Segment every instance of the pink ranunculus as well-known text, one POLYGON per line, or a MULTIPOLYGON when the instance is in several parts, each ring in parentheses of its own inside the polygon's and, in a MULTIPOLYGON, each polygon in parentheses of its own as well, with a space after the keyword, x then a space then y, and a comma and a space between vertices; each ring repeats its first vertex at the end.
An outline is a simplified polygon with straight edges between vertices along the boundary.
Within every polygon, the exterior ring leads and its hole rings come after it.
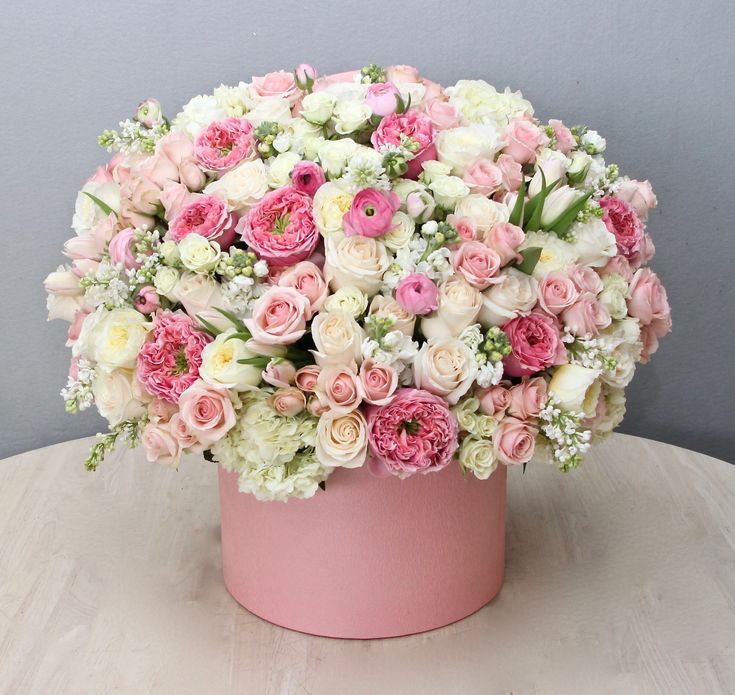
POLYGON ((575 265, 568 268, 566 272, 568 276, 575 286, 579 291, 589 293, 596 296, 602 291, 603 285, 599 275, 593 268, 581 265, 575 265))
POLYGON ((635 212, 641 220, 648 220, 649 209, 655 208, 657 204, 657 199, 655 194, 649 181, 628 180, 624 180, 615 193, 615 197, 620 199, 630 204, 635 212))
POLYGON ((269 362, 266 368, 262 373, 262 379, 267 383, 278 388, 285 388, 289 386, 294 382, 296 371, 294 364, 288 360, 279 359, 277 360, 274 359, 269 362))
POLYGON ((458 446, 458 429, 455 417, 449 410, 445 401, 426 391, 410 388, 398 389, 391 403, 383 406, 370 405, 365 409, 369 441, 369 471, 378 476, 396 475, 404 477, 417 473, 427 473, 441 470, 451 462, 458 446))
POLYGON ((578 336, 597 336, 601 330, 609 326, 612 320, 606 308, 590 293, 584 291, 573 304, 562 312, 560 318, 563 324, 574 334, 578 336))
POLYGON ((628 310, 630 315, 638 319, 641 325, 645 327, 650 326, 657 337, 662 337, 671 330, 671 312, 666 291, 657 275, 648 268, 640 268, 634 275, 630 287, 630 297, 628 301, 628 310))
POLYGON ((254 302, 252 312, 252 317, 243 321, 250 332, 255 342, 265 345, 285 345, 294 343, 302 337, 306 330, 306 315, 309 310, 309 302, 307 298, 292 287, 285 287, 273 286, 254 302))
POLYGON ((440 131, 455 128, 460 126, 462 122, 462 117, 458 110, 446 100, 439 98, 426 100, 423 106, 424 111, 429 118, 435 130, 440 131))
POLYGON ((468 185, 473 193, 489 196, 496 192, 503 184, 503 173, 499 167, 490 159, 486 158, 479 158, 470 164, 465 170, 463 177, 464 182, 468 185))
POLYGON ((150 314, 155 312, 161 307, 160 298, 154 287, 149 285, 141 288, 135 298, 135 306, 137 310, 144 314, 150 314))
POLYGON ((528 463, 533 456, 535 449, 535 440, 538 433, 536 429, 518 418, 508 416, 502 419, 495 430, 492 437, 494 450, 499 461, 507 465, 528 463))
POLYGON ((391 365, 378 362, 372 359, 365 359, 360 366, 359 377, 362 384, 364 399, 367 403, 380 406, 390 404, 398 384, 398 376, 396 371, 391 365))
POLYGON ((211 241, 217 241, 222 249, 227 249, 235 239, 235 228, 236 218, 229 210, 226 201, 214 195, 202 195, 181 210, 177 216, 170 223, 166 238, 178 242, 190 234, 197 234, 211 241))
POLYGON ((568 155, 577 145, 576 141, 572 133, 560 120, 554 119, 550 119, 549 124, 553 130, 556 141, 556 149, 563 153, 564 155, 568 155))
POLYGON ((223 120, 211 122, 199 135, 194 145, 194 155, 197 161, 203 168, 213 172, 223 173, 229 171, 242 161, 250 158, 256 154, 252 123, 244 118, 228 118, 223 120))
POLYGON ((497 222, 488 230, 484 234, 483 239, 483 243, 495 251, 499 256, 501 266, 505 266, 513 262, 517 262, 523 259, 518 250, 525 239, 525 234, 521 228, 508 222, 497 222))
POLYGON ((610 232, 615 236, 618 250, 620 254, 630 261, 639 251, 643 240, 645 227, 630 204, 618 198, 608 196, 602 198, 598 201, 604 212, 603 221, 610 232))
POLYGON ((556 316, 566 309, 572 306, 577 300, 579 296, 579 292, 573 281, 564 272, 554 271, 548 273, 539 284, 538 288, 539 294, 539 304, 543 310, 551 315, 556 316))
POLYGON ((496 164, 502 172, 503 178, 503 187, 508 191, 518 191, 523 180, 522 166, 517 162, 509 154, 500 154, 496 160, 496 164))
POLYGON ((604 276, 612 274, 616 274, 620 275, 629 283, 632 281, 633 271, 627 259, 620 255, 616 255, 610 259, 604 267, 598 269, 597 271, 600 276, 604 276))
POLYGON ((372 84, 368 87, 365 98, 366 105, 372 110, 373 114, 382 117, 388 116, 396 111, 400 94, 399 90, 390 82, 372 84))
POLYGON ((497 276, 501 266, 501 259, 498 253, 480 241, 465 241, 460 244, 452 257, 452 262, 455 270, 463 276, 468 283, 479 290, 483 290, 494 284, 502 281, 502 277, 497 276))
POLYGON ((327 283, 320 268, 310 261, 303 261, 291 267, 286 269, 279 276, 277 284, 282 287, 292 287, 307 298, 309 305, 306 316, 307 321, 311 319, 320 309, 327 297, 329 291, 327 283))
POLYGON ((483 414, 499 420, 504 417, 511 401, 511 395, 509 389, 502 385, 494 385, 486 388, 479 388, 475 390, 474 395, 479 401, 479 409, 483 414))
POLYGON ((252 88, 256 95, 263 97, 280 97, 288 100, 292 106, 299 97, 300 93, 293 74, 285 71, 275 71, 262 76, 252 78, 252 88))
POLYGON ((525 118, 519 118, 512 121, 503 131, 502 138, 506 143, 502 153, 509 154, 518 164, 525 164, 534 162, 539 150, 548 145, 550 139, 535 123, 525 118))
POLYGON ((316 163, 308 160, 304 160, 295 164, 291 174, 292 183, 297 190, 308 195, 313 198, 318 188, 326 182, 326 178, 323 169, 316 163))
POLYGON ((340 415, 347 414, 359 406, 363 398, 362 384, 353 370, 346 365, 327 365, 322 368, 318 376, 315 389, 316 394, 322 404, 328 407, 330 411, 340 415))
POLYGON ((525 377, 521 383, 511 387, 510 392, 510 403, 507 411, 509 415, 524 420, 538 417, 539 414, 546 402, 548 389, 546 380, 542 377, 537 377, 531 378, 525 377))
POLYGON ((395 292, 396 301, 405 311, 415 315, 426 315, 437 309, 439 304, 439 292, 435 283, 425 275, 421 273, 410 273, 401 280, 395 292))
POLYGON ((307 365, 297 370, 294 379, 294 383, 298 388, 306 393, 313 393, 316 387, 317 379, 322 368, 315 364, 313 365, 307 365))
POLYGON ((181 312, 161 311, 153 319, 153 329, 137 356, 137 377, 148 393, 173 403, 177 403, 182 393, 198 379, 202 359, 201 354, 203 349, 211 340, 209 335, 197 329, 190 317, 181 312))
POLYGON ((200 379, 191 384, 181 396, 179 403, 180 417, 196 440, 203 445, 208 446, 222 439, 236 423, 236 414, 227 389, 213 386, 200 379))
POLYGON ((343 227, 346 236, 379 237, 392 229, 392 217, 400 207, 400 199, 393 191, 387 192, 372 188, 365 188, 358 192, 353 199, 349 210, 343 216, 343 227))
POLYGON ((544 314, 535 311, 526 316, 519 316, 509 321, 502 326, 502 330, 506 333, 512 348, 511 354, 504 359, 504 368, 507 375, 514 377, 529 375, 566 362, 566 349, 561 339, 559 330, 554 319, 544 314))
POLYGON ((139 268, 141 264, 137 262, 133 247, 136 242, 134 229, 128 227, 117 233, 110 241, 108 250, 110 255, 111 262, 116 265, 121 264, 126 270, 139 268))
POLYGON ((408 169, 405 178, 416 179, 422 171, 421 163, 428 160, 436 159, 436 148, 434 142, 434 128, 429 117, 412 108, 401 114, 394 113, 383 118, 371 137, 372 146, 377 150, 386 145, 402 145, 401 135, 407 137, 419 145, 413 159, 408 162, 408 169))
POLYGON ((144 428, 141 437, 141 443, 145 452, 148 461, 176 467, 179 463, 182 451, 181 446, 176 437, 172 434, 169 423, 155 423, 149 422, 144 428))
POLYGON ((258 256, 274 266, 288 266, 304 260, 313 253, 319 241, 319 233, 312 216, 312 201, 310 197, 293 186, 285 186, 267 194, 239 223, 237 229, 243 240, 258 256))
POLYGON ((303 411, 306 407, 306 398, 303 392, 297 388, 288 386, 280 388, 268 398, 268 402, 275 411, 283 417, 292 417, 303 411))

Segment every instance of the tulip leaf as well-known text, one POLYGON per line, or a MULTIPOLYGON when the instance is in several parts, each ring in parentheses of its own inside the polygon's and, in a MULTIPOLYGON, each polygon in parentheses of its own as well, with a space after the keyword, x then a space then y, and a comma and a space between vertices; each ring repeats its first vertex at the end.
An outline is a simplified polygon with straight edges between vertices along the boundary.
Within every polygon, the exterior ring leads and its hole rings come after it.
POLYGON ((523 226, 524 209, 526 185, 524 180, 522 180, 519 190, 517 192, 517 197, 509 219, 510 224, 521 227, 523 226))
POLYGON ((237 332, 230 335, 226 338, 226 342, 232 339, 238 339, 246 342, 250 340, 253 336, 248 332, 237 332))
POLYGON ((270 360, 266 357, 258 356, 256 357, 237 359, 238 364, 249 365, 259 367, 263 369, 265 368, 270 360))
POLYGON ((84 193, 107 215, 116 214, 112 208, 103 201, 90 193, 85 191, 84 193))
POLYGON ((230 321, 240 332, 249 333, 246 327, 240 319, 232 313, 218 307, 214 307, 214 309, 230 321))
POLYGON ((525 228, 528 231, 537 231, 541 225, 540 223, 545 201, 548 196, 557 185, 561 179, 558 179, 547 185, 543 170, 540 170, 542 181, 542 188, 538 194, 528 203, 528 208, 532 208, 529 213, 530 216, 525 228))
POLYGON ((592 193, 588 192, 577 200, 554 220, 545 226, 548 231, 553 232, 561 237, 565 236, 571 226, 575 220, 578 214, 584 207, 592 193))
POLYGON ((202 318, 201 316, 197 315, 196 318, 201 323, 205 330, 207 332, 213 336, 213 337, 217 337, 222 331, 218 328, 208 321, 202 318))
POLYGON ((540 247, 529 247, 520 252, 523 257, 523 260, 515 265, 515 268, 528 275, 532 274, 540 258, 543 249, 540 247))

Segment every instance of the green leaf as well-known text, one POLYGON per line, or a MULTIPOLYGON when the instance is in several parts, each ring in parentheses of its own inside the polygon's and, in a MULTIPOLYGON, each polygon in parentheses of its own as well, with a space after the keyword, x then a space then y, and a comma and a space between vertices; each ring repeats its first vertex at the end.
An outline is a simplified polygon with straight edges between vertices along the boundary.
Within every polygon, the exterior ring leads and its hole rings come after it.
POLYGON ((509 219, 510 224, 522 227, 523 225, 524 211, 526 184, 525 179, 521 181, 521 185, 517 193, 517 198, 510 216, 509 219))
POLYGON ((246 342, 250 340, 253 336, 248 332, 238 332, 230 335, 226 338, 226 342, 232 339, 237 339, 242 340, 246 342))
POLYGON ((112 208, 103 201, 90 193, 85 191, 84 193, 107 215, 116 214, 112 208))
POLYGON ((524 462, 523 464, 522 473, 525 474, 527 465, 527 462, 524 462))
POLYGON ((214 307, 214 309, 226 318, 241 332, 249 333, 246 327, 240 319, 232 313, 218 307, 214 307))
POLYGON ((532 208, 528 221, 525 228, 528 231, 536 231, 541 227, 540 222, 545 201, 548 196, 557 185, 561 179, 554 180, 551 184, 546 185, 545 174, 540 169, 542 178, 542 189, 528 204, 528 208, 532 208))
POLYGON ((270 358, 266 357, 258 356, 260 357, 244 358, 236 361, 240 364, 249 365, 264 368, 266 367, 270 360, 270 358))
POLYGON ((593 193, 589 192, 576 201, 554 220, 544 227, 549 231, 555 233, 559 236, 565 236, 568 230, 575 220, 578 214, 584 207, 591 194, 593 193))
POLYGON ((203 451, 203 458, 208 462, 215 462, 215 460, 211 450, 207 449, 203 451))
POLYGON ((211 323, 200 316, 196 315, 197 320, 201 323, 205 330, 214 337, 216 337, 223 332, 211 323))
POLYGON ((519 263, 517 263, 514 267, 527 275, 531 275, 537 264, 540 258, 540 256, 543 250, 541 247, 530 247, 520 252, 524 259, 519 263))

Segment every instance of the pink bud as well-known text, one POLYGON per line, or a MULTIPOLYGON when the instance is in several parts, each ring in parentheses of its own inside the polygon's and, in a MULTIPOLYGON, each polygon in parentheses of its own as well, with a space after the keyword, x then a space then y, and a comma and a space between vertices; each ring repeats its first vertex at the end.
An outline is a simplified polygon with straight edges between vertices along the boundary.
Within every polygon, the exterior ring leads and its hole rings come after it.
POLYGON ((295 80, 298 87, 302 90, 310 90, 317 77, 317 71, 311 64, 299 64, 294 72, 295 80))

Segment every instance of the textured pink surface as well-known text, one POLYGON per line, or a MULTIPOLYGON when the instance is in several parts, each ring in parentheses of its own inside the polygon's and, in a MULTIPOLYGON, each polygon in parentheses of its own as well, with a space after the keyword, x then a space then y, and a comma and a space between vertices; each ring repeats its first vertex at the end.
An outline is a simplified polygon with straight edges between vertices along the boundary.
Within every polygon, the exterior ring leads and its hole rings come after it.
POLYGON ((437 473, 413 476, 406 480, 372 477, 365 468, 335 471, 327 481, 327 488, 311 499, 261 503, 249 494, 238 493, 236 475, 219 470, 224 578, 226 586, 235 599, 253 613, 277 625, 317 635, 346 638, 379 638, 410 634, 437 628, 458 620, 481 608, 497 594, 503 581, 506 495, 506 468, 502 466, 486 481, 479 481, 470 474, 463 478, 458 466, 452 465, 437 473))

